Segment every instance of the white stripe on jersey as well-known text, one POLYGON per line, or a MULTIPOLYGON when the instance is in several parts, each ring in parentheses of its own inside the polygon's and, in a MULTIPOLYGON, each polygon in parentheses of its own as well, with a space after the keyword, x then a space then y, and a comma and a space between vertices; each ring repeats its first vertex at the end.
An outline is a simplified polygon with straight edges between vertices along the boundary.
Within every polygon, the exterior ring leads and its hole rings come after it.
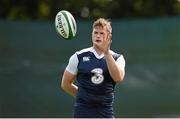
POLYGON ((91 47, 87 48, 86 48, 76 52, 77 54, 81 54, 85 52, 92 51, 93 48, 91 47))
MULTIPOLYGON (((98 55, 98 54, 93 47, 88 47, 90 48, 86 48, 81 50, 76 53, 79 54, 90 51, 91 52, 95 55, 97 59, 100 59, 104 57, 104 54, 98 55)), ((111 54, 115 54, 115 51, 114 53, 111 49, 110 52, 111 54)))

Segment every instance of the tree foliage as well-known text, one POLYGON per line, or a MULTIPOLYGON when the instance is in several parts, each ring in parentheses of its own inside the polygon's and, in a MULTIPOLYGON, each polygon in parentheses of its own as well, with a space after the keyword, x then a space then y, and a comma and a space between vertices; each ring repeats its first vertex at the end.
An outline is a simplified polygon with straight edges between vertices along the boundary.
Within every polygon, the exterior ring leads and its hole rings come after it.
POLYGON ((81 19, 85 19, 101 17, 106 17, 114 19, 127 18, 143 18, 167 16, 173 16, 180 15, 180 0, 1 0, 0 3, 0 17, 1 19, 10 20, 53 20, 57 12, 61 10, 67 10, 71 12, 75 17, 81 19))

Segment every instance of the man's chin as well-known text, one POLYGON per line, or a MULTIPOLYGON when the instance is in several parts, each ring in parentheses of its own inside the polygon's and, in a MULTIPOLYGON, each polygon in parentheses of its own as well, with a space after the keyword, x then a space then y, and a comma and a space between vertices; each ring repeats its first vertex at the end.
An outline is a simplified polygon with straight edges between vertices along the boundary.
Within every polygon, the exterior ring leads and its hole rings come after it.
POLYGON ((98 48, 99 49, 103 48, 102 47, 102 43, 100 43, 94 42, 94 47, 98 48))
POLYGON ((102 44, 102 42, 94 42, 95 45, 101 46, 102 44))

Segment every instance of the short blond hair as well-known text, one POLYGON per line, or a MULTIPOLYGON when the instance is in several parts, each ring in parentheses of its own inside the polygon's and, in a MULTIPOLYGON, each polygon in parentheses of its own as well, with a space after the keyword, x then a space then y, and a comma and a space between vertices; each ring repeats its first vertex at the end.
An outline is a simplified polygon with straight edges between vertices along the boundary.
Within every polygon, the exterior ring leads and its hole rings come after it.
POLYGON ((104 28, 108 30, 110 33, 111 35, 112 31, 112 28, 111 23, 109 19, 100 18, 96 20, 93 24, 93 29, 99 26, 100 28, 101 26, 104 30, 104 28))

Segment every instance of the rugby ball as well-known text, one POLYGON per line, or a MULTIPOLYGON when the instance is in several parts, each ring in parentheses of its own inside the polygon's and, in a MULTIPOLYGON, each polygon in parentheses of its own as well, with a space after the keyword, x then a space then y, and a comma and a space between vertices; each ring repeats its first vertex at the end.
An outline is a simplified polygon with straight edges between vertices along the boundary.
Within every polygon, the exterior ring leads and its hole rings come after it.
POLYGON ((55 18, 55 28, 58 34, 59 35, 64 38, 64 39, 69 40, 75 37, 76 36, 77 28, 76 22, 73 16, 70 12, 65 10, 62 10, 58 12, 55 18))

